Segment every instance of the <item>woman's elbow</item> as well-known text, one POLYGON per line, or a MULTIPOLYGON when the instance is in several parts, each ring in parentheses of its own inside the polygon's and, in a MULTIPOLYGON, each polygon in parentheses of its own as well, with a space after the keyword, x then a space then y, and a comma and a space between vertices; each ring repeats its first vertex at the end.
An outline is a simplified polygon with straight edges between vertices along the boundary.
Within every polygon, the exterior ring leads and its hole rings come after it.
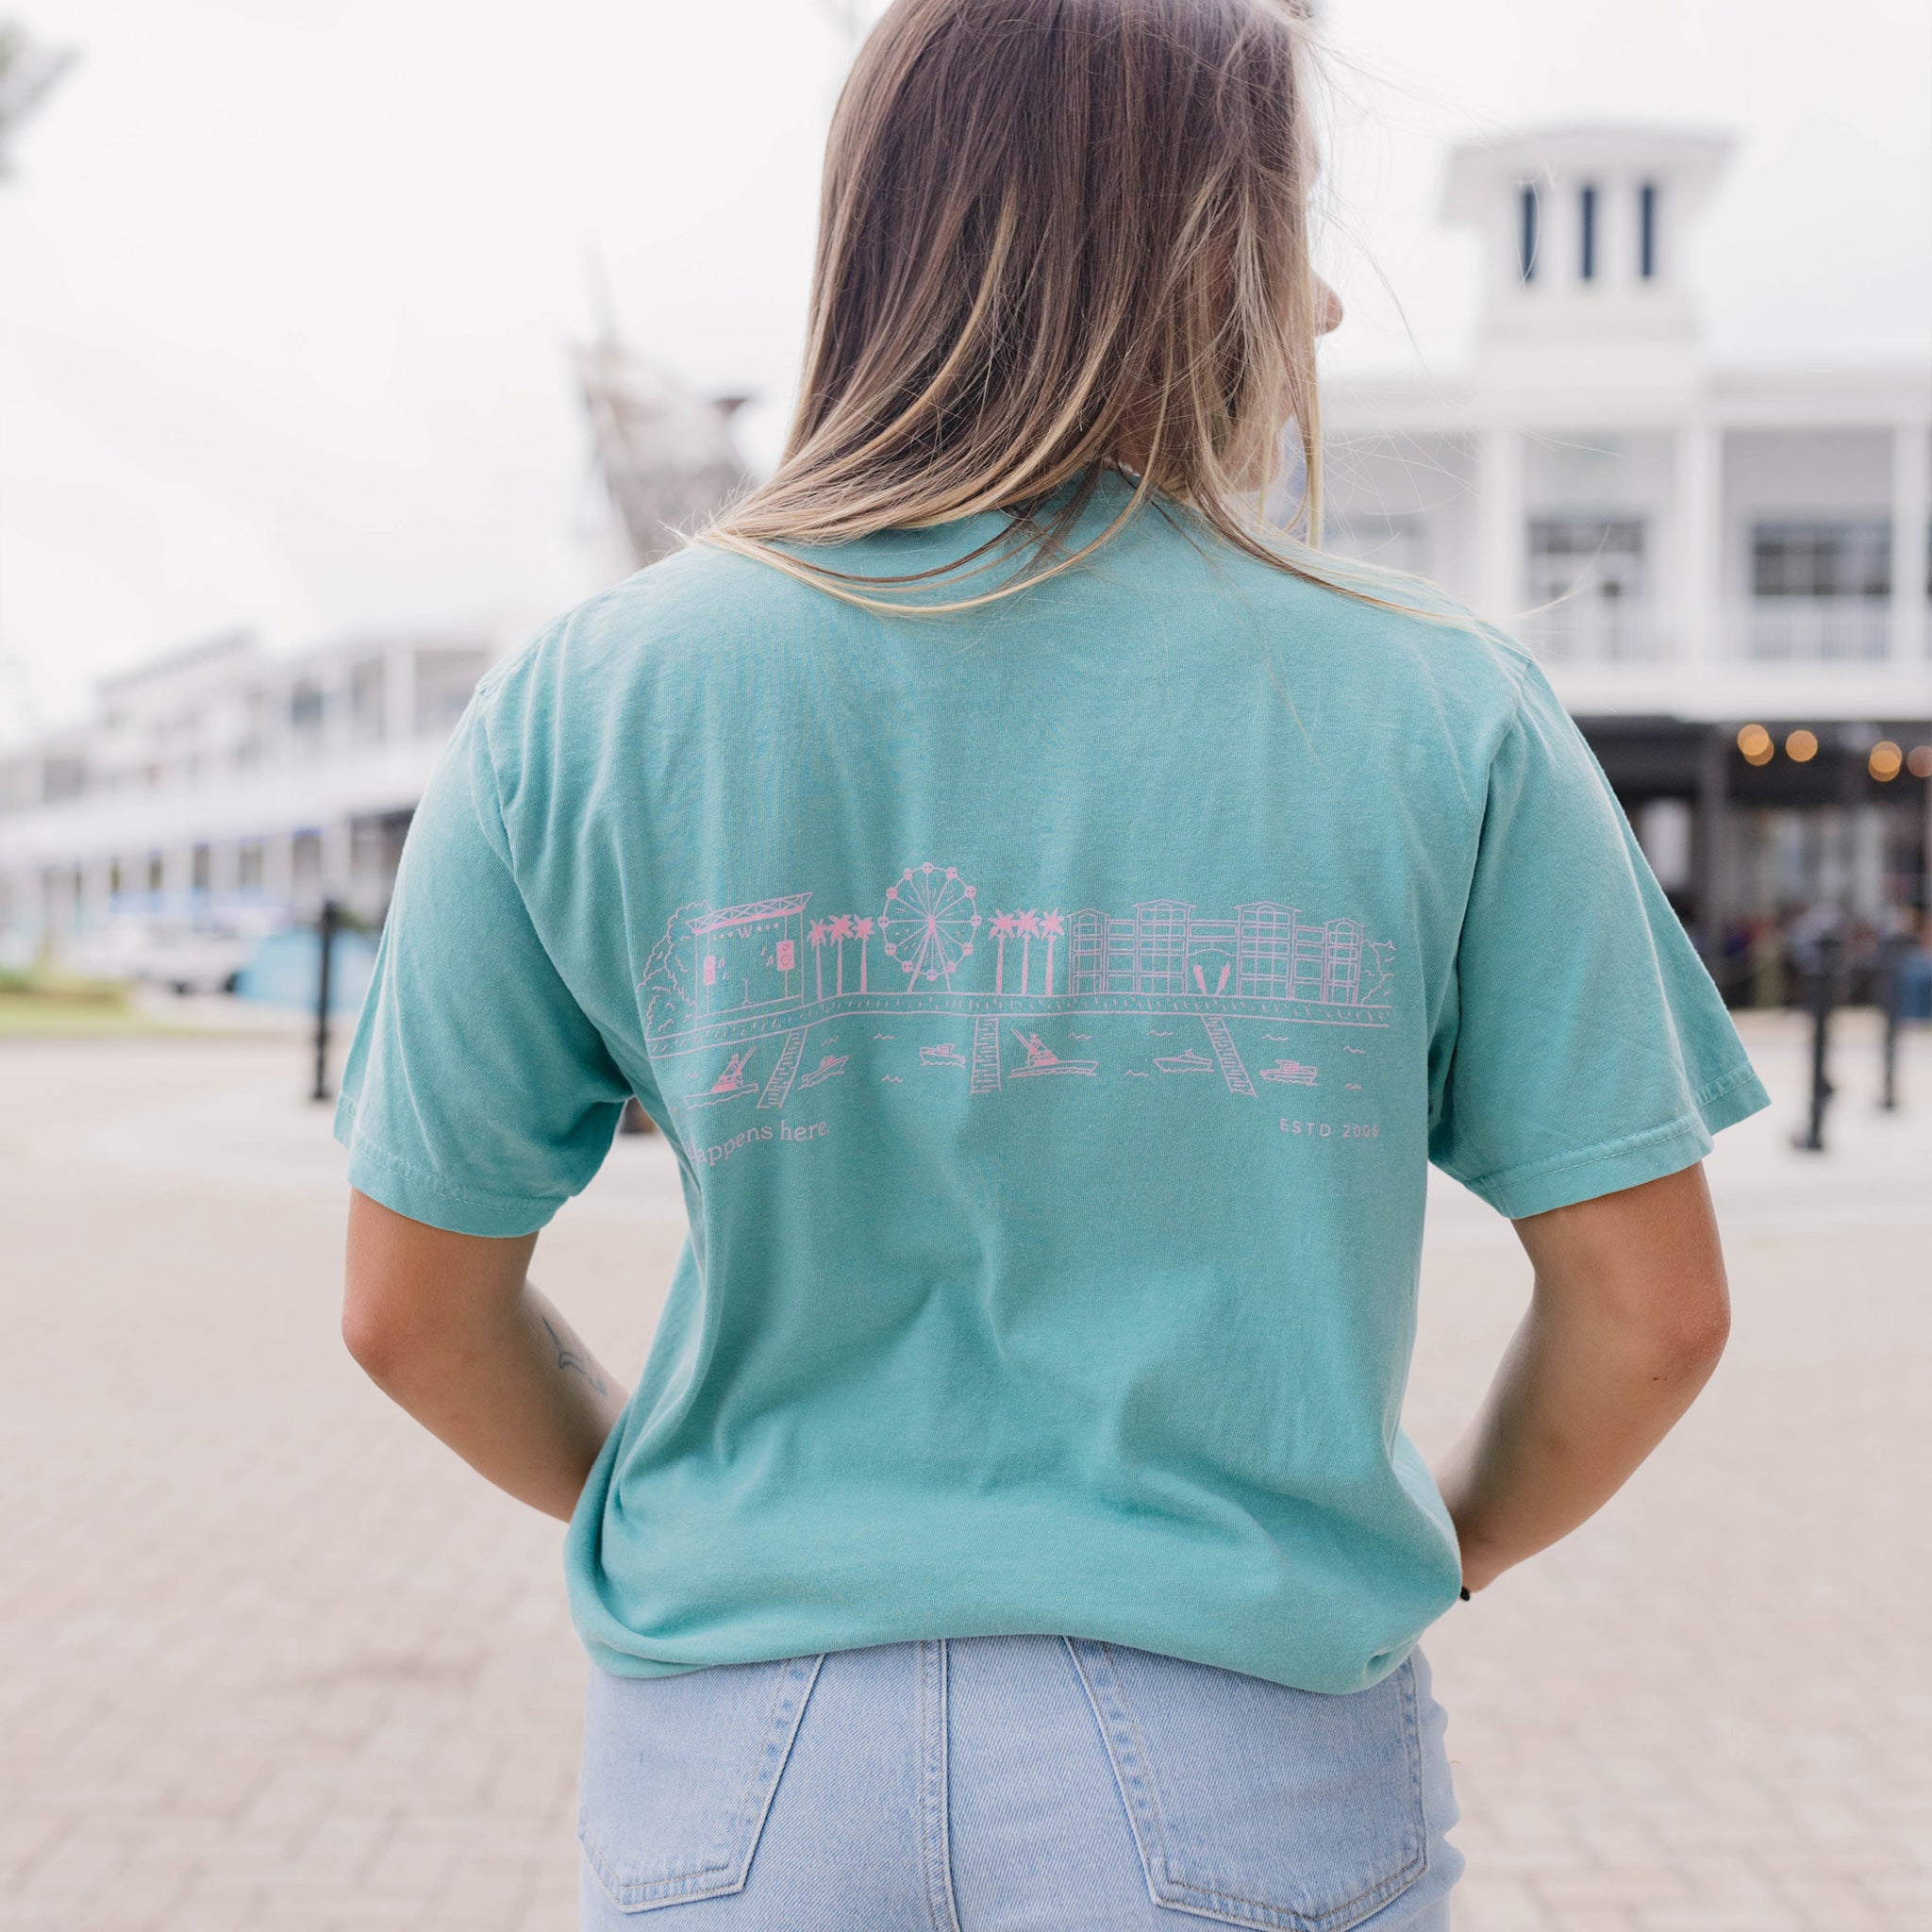
POLYGON ((1706 1281, 1674 1295, 1669 1303, 1655 1313, 1647 1339, 1654 1362, 1653 1378, 1662 1382, 1700 1384, 1713 1373, 1728 1342, 1731 1326, 1731 1310, 1726 1284, 1721 1272, 1706 1281))
POLYGON ((340 1327, 343 1343, 352 1358, 375 1383, 386 1384, 406 1363, 411 1351, 413 1324, 398 1297, 384 1291, 381 1285, 352 1279, 344 1292, 340 1327))

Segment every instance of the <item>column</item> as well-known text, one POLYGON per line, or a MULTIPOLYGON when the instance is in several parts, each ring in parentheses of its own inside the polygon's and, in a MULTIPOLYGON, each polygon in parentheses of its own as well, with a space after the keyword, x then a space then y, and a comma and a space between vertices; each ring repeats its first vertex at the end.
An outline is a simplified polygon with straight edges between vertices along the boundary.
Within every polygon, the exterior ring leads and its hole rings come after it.
POLYGON ((1686 662, 1711 663, 1725 656, 1722 592, 1724 535, 1723 474, 1723 430, 1712 424, 1690 424, 1676 433, 1674 451, 1674 519, 1673 604, 1678 658, 1686 662))
POLYGON ((404 646, 390 650, 384 658, 383 734, 385 741, 391 744, 407 742, 416 735, 416 666, 414 646, 404 646))
POLYGON ((1524 519, 1524 443, 1520 430, 1500 427, 1482 430, 1477 439, 1475 475, 1478 562, 1477 608, 1482 616, 1505 626, 1514 625, 1524 610, 1526 538, 1524 519))
POLYGON ((1920 663, 1927 654, 1927 526, 1932 518, 1932 428, 1923 423, 1907 423, 1894 428, 1891 550, 1890 657, 1897 663, 1920 663))

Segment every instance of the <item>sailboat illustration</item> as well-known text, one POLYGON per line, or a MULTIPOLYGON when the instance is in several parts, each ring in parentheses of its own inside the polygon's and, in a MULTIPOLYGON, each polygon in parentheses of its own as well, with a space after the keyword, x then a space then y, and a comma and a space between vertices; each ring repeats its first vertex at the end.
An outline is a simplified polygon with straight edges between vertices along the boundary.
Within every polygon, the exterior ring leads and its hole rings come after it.
POLYGON ((798 1084, 801 1089, 808 1089, 842 1073, 850 1056, 836 1056, 826 1055, 812 1072, 800 1077, 798 1084))
POLYGON ((712 1107, 758 1091, 758 1083, 744 1078, 744 1069, 756 1051, 754 1046, 733 1056, 720 1077, 709 1089, 684 1096, 688 1106, 694 1108, 712 1107))
POLYGON ((1259 1078, 1273 1082, 1313 1087, 1317 1084, 1319 1069, 1314 1066, 1303 1064, 1289 1058, 1283 1058, 1271 1067, 1259 1070, 1259 1078))
POLYGON ((1008 1077, 1023 1078, 1031 1076, 1067 1074, 1094 1075, 1099 1063, 1097 1059, 1062 1059, 1043 1044, 1037 1035, 1016 1033, 1014 1036, 1025 1049, 1028 1062, 1024 1067, 1014 1070, 1008 1077))
POLYGON ((1192 1074, 1213 1072, 1215 1065, 1214 1059, 1191 1048, 1178 1055, 1156 1058, 1155 1063, 1162 1072, 1172 1074, 1192 1074))

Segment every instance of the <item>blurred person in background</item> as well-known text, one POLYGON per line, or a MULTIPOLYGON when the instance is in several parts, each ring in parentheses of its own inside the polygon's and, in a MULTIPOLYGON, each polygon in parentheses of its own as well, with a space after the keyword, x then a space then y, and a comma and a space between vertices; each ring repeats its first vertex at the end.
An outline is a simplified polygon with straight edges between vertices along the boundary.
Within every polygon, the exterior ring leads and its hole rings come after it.
POLYGON ((1321 554, 1315 344, 1340 309, 1310 266, 1307 21, 1283 0, 897 0, 861 52, 832 129, 802 396, 778 469, 685 551, 575 610, 485 680, 414 825, 341 1105, 352 1185, 345 1338, 375 1380, 492 1482, 568 1522, 567 1588, 591 1666, 580 1803, 585 1927, 656 1910, 691 1926, 1133 1930, 1192 1915, 1237 1925, 1443 1929, 1459 1867, 1443 1723, 1417 1641, 1436 1617, 1591 1517, 1675 1423, 1710 1373, 1727 1333, 1725 1275, 1700 1163, 1714 1132, 1765 1104, 1725 1013, 1588 752, 1526 652, 1416 584, 1321 554), (638 1389, 629 1397, 526 1277, 539 1229, 597 1170, 629 1095, 662 1124, 684 1178, 691 1231, 638 1389), (1513 1220, 1535 1268, 1534 1296, 1479 1417, 1433 1476, 1400 1428, 1431 1159, 1513 1220), (1258 515, 1291 436, 1302 500, 1285 526, 1258 515))

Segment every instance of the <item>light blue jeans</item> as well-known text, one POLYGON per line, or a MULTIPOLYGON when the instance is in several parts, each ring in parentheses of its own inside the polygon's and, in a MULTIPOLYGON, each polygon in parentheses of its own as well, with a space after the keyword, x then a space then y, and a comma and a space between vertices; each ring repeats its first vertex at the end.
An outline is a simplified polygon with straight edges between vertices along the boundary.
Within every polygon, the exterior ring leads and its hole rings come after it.
POLYGON ((582 1929, 609 1932, 662 1911, 664 1932, 1179 1932, 1192 1919, 1295 1932, 1448 1932, 1448 1894, 1463 1864, 1443 1835, 1457 1819, 1439 1709, 1420 1654, 1368 1691, 1330 1697, 1119 1646, 1041 1636, 910 1643, 642 1680, 591 1672, 582 1780, 582 1929))

